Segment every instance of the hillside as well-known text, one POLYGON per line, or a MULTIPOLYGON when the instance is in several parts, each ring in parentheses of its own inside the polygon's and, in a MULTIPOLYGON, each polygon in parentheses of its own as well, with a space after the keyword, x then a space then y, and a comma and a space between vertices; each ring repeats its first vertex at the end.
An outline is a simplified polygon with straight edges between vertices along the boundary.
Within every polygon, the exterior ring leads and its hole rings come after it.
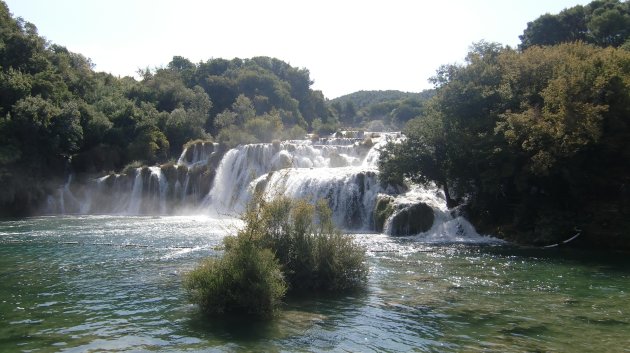
POLYGON ((390 129, 397 130, 403 128, 407 121, 424 114, 424 104, 435 94, 435 90, 426 90, 419 93, 405 92, 393 90, 386 91, 360 91, 336 98, 328 102, 330 109, 342 126, 363 127, 371 130, 378 129, 390 129))
POLYGON ((217 58, 197 63, 176 55, 166 67, 143 71, 140 80, 93 71, 94 65, 87 57, 40 37, 36 25, 12 16, 5 2, 0 2, 0 181, 5 189, 0 198, 0 214, 27 214, 66 180, 68 175, 120 171, 127 165, 164 163, 177 158, 186 142, 195 139, 216 140, 230 147, 242 143, 269 142, 273 139, 299 137, 315 127, 336 128, 336 122, 326 105, 322 92, 311 89, 312 82, 308 69, 293 67, 278 59, 267 57, 228 60, 217 58))

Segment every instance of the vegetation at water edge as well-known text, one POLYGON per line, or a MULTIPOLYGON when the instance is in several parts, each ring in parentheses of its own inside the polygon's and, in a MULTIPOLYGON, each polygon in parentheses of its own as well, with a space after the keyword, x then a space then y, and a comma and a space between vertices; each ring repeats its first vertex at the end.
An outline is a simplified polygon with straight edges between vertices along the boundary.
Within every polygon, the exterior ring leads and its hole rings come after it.
POLYGON ((282 197, 267 201, 257 196, 249 205, 243 217, 246 225, 234 235, 224 238, 225 252, 223 257, 206 259, 185 277, 184 285, 192 302, 198 304, 201 310, 209 315, 237 313, 259 316, 271 316, 278 307, 285 292, 294 293, 336 293, 359 289, 366 284, 368 272, 365 249, 354 241, 352 237, 341 233, 332 223, 332 212, 326 203, 320 200, 315 206, 303 200, 294 200, 282 197))
POLYGON ((463 204, 467 216, 479 230, 523 243, 542 245, 555 243, 581 232, 580 245, 629 249, 630 220, 630 144, 630 51, 622 43, 627 43, 630 14, 630 3, 608 0, 568 9, 556 16, 546 15, 531 23, 522 37, 522 49, 515 49, 495 43, 481 42, 474 44, 464 63, 442 66, 432 80, 436 86, 435 96, 427 103, 424 114, 410 121, 405 128, 407 140, 400 144, 390 144, 380 156, 381 181, 388 183, 401 183, 407 178, 420 183, 434 182, 443 188, 450 206, 463 204), (553 19, 583 37, 565 37, 549 42, 534 39, 546 38, 558 32, 539 28, 553 19), (586 24, 569 21, 568 16, 579 15, 586 24))

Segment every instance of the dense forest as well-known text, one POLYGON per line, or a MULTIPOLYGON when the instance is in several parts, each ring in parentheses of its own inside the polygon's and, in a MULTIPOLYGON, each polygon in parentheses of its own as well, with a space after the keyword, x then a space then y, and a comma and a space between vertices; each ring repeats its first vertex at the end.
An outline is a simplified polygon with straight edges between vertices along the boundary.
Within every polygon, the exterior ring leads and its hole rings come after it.
POLYGON ((388 91, 361 91, 342 96, 328 101, 332 112, 343 126, 362 127, 370 131, 400 130, 407 122, 413 118, 423 115, 425 102, 434 95, 434 90, 426 90, 420 93, 402 92, 400 91, 390 90, 388 91))
POLYGON ((76 174, 121 171, 128 163, 145 164, 163 163, 177 158, 185 142, 196 139, 213 139, 230 146, 246 142, 269 142, 275 138, 303 137, 307 130, 330 132, 337 128, 336 117, 327 106, 323 94, 310 88, 313 82, 307 69, 293 67, 278 59, 263 57, 247 59, 211 59, 205 62, 193 63, 182 57, 174 57, 166 67, 141 71, 139 80, 94 71, 90 60, 40 36, 35 25, 18 18, 13 18, 4 2, 0 2, 0 179, 4 189, 0 197, 0 215, 27 214, 52 190, 60 185, 70 169, 76 174))
POLYGON ((463 210, 480 231, 528 243, 551 244, 580 233, 579 243, 586 246, 629 247, 630 210, 630 56, 628 36, 630 27, 630 3, 608 0, 570 8, 557 15, 545 15, 530 23, 521 38, 522 44, 517 50, 495 43, 480 42, 472 46, 464 64, 442 66, 432 80, 436 86, 435 96, 429 101, 423 115, 410 121, 405 130, 408 139, 400 145, 390 145, 380 159, 381 175, 384 182, 403 182, 405 177, 420 182, 434 182, 445 189, 450 206, 463 205, 463 210))

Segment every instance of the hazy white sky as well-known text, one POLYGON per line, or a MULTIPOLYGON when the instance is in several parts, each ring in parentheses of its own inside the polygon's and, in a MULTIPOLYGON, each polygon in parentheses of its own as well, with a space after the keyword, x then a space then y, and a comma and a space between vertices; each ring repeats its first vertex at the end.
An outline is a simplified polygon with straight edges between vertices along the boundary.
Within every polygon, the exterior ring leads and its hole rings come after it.
POLYGON ((40 34, 49 40, 92 59, 98 71, 106 71, 118 75, 134 75, 139 68, 166 66, 175 54, 197 62, 213 58, 249 58, 255 56, 272 56, 296 66, 309 69, 315 88, 323 91, 325 97, 332 98, 359 90, 386 90, 419 91, 431 87, 427 80, 441 64, 462 62, 470 45, 482 39, 516 46, 527 23, 546 13, 557 13, 565 8, 591 2, 582 0, 450 0, 439 1, 411 0, 320 0, 314 1, 282 0, 58 0, 5 0, 14 16, 20 16, 37 26, 40 34))

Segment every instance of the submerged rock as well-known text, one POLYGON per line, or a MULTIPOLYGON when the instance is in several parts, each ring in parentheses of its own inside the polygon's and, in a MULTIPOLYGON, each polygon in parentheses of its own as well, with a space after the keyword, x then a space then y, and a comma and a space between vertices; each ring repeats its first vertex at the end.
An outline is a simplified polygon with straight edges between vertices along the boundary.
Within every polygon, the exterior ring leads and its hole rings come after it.
POLYGON ((404 208, 393 215, 391 221, 390 234, 394 236, 403 236, 412 235, 428 231, 432 226, 435 218, 433 210, 430 206, 424 203, 419 203, 404 208))

